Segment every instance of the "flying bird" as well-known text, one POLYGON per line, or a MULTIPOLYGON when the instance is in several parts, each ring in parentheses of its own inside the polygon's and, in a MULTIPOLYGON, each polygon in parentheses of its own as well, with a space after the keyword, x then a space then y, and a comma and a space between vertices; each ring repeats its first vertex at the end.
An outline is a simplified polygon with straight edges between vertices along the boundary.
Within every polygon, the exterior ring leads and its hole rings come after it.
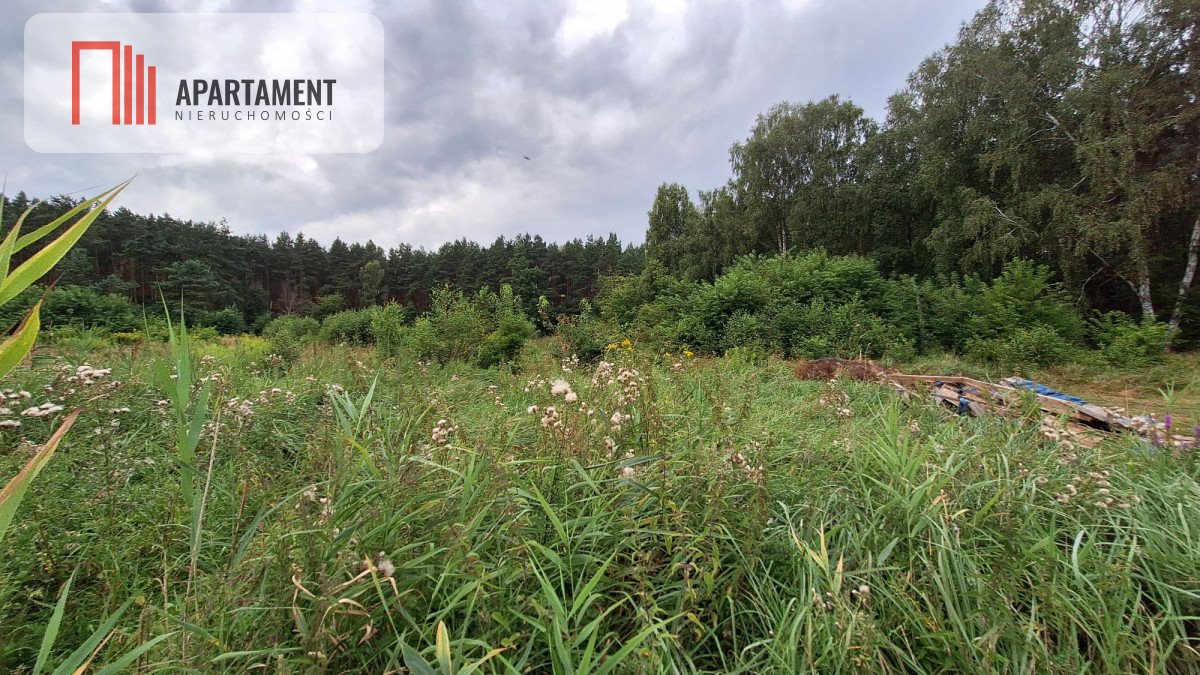
POLYGON ((529 156, 525 155, 523 155, 523 158, 528 161, 532 161, 532 160, 529 156))

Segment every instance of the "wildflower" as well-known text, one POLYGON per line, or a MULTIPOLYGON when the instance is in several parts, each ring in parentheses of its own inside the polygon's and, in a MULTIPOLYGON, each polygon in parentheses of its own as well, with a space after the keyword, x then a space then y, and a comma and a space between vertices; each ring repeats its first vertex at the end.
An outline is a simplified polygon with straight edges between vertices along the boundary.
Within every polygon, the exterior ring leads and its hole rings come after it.
POLYGON ((568 383, 562 379, 556 379, 552 385, 551 394, 555 396, 566 395, 564 394, 570 393, 571 389, 568 383))
POLYGON ((692 358, 695 354, 691 351, 689 350, 685 350, 684 349, 683 354, 686 358, 692 358))
POLYGON ((431 437, 434 444, 444 446, 449 445, 450 441, 450 436, 458 431, 458 426, 449 426, 447 419, 440 419, 435 427, 431 430, 431 437))
POLYGON ((530 414, 534 414, 538 413, 539 409, 537 405, 532 405, 528 407, 527 412, 530 414))
POLYGON ((18 420, 6 419, 8 420, 0 420, 0 429, 8 429, 17 428, 21 426, 21 422, 18 420))
POLYGON ((39 406, 35 406, 27 408, 21 412, 21 416, 30 417, 42 417, 62 411, 63 406, 47 402, 39 406))
POLYGON ((631 466, 626 466, 621 469, 619 473, 622 478, 633 478, 636 474, 636 469, 631 466))
POLYGON ((576 393, 572 391, 568 391, 565 395, 565 401, 568 403, 572 403, 577 401, 578 397, 576 393))
POLYGON ((392 577, 395 570, 395 566, 385 554, 384 552, 380 551, 375 557, 375 566, 377 570, 383 577, 388 578, 392 577))

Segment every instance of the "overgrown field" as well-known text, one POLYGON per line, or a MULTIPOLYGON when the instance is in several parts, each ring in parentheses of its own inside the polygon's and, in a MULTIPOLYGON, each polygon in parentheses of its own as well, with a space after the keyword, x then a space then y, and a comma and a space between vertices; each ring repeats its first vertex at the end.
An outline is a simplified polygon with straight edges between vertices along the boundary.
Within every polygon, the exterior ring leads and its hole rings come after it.
MULTIPOLYGON (((30 672, 49 626, 59 627, 45 663, 54 667, 101 629, 94 664, 155 670, 306 672, 467 672, 481 660, 481 672, 1200 672, 1200 465, 1197 451, 1165 452, 1134 438, 1114 438, 1093 449, 1056 444, 1040 435, 1037 421, 958 418, 924 400, 901 401, 885 388, 853 381, 797 381, 786 361, 665 355, 618 344, 594 364, 562 359, 551 339, 531 343, 517 364, 492 369, 379 358, 372 349, 306 345, 287 366, 258 338, 197 342, 185 386, 166 391, 176 358, 156 342, 78 352, 62 345, 40 349, 31 367, 12 372, 5 419, 22 422, 1 430, 0 477, 12 477, 73 406, 85 410, 25 500, 0 549, 0 671, 30 672), (189 473, 178 457, 206 385, 210 393, 189 473), (42 416, 19 414, 46 401, 65 408, 42 416), (127 665, 116 660, 159 638, 127 665)), ((1173 356, 1148 379, 1127 375, 1140 404, 1161 386, 1157 413, 1176 405, 1177 424, 1191 424, 1196 405, 1182 379, 1197 360, 1173 356)), ((1076 372, 1068 380, 1104 392, 1104 379, 1076 372)))

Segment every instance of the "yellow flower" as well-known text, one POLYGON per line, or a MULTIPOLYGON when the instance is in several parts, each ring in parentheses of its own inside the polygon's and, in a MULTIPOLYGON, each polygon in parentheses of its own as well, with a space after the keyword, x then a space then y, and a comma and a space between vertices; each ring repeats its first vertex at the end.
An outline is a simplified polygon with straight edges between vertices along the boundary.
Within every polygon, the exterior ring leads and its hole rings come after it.
POLYGON ((663 355, 664 358, 670 358, 672 357, 672 353, 670 352, 664 352, 663 355))
POLYGON ((695 354, 693 352, 689 350, 685 350, 683 353, 684 356, 688 358, 692 358, 695 354))
POLYGON ((621 346, 627 348, 628 348, 632 346, 632 342, 627 338, 623 340, 622 339, 621 346))

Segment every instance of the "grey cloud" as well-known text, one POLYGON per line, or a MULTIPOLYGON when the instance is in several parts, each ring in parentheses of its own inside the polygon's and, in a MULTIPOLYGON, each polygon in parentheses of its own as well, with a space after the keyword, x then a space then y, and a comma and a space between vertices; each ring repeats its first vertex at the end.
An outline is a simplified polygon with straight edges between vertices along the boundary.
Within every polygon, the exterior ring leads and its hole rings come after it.
MULTIPOLYGON (((40 195, 72 191, 142 172, 122 202, 132 209, 200 220, 226 219, 236 232, 301 231, 326 243, 335 238, 432 246, 461 237, 484 241, 529 230, 555 240, 616 231, 624 240, 641 240, 648 206, 660 181, 681 181, 694 190, 716 187, 729 177, 728 146, 745 135, 757 114, 781 100, 801 101, 841 92, 881 118, 887 100, 922 57, 953 38, 958 25, 983 4, 983 0, 916 0, 892 2, 801 0, 792 7, 757 0, 689 2, 674 16, 659 10, 665 4, 631 1, 626 19, 567 52, 559 40, 572 8, 560 3, 411 2, 364 5, 385 24, 387 124, 383 147, 372 154, 203 158, 143 155, 81 156, 36 154, 24 146, 21 115, 21 27, 34 12, 49 11, 41 1, 21 0, 0 30, 0 139, 6 149, 9 188, 40 195)), ((104 6, 119 11, 197 11, 193 5, 132 0, 104 6)), ((236 11, 283 11, 308 5, 264 2, 236 3, 236 11)), ((90 4, 63 2, 52 11, 95 11, 90 4)), ((205 11, 231 11, 234 3, 204 4, 205 11)))

